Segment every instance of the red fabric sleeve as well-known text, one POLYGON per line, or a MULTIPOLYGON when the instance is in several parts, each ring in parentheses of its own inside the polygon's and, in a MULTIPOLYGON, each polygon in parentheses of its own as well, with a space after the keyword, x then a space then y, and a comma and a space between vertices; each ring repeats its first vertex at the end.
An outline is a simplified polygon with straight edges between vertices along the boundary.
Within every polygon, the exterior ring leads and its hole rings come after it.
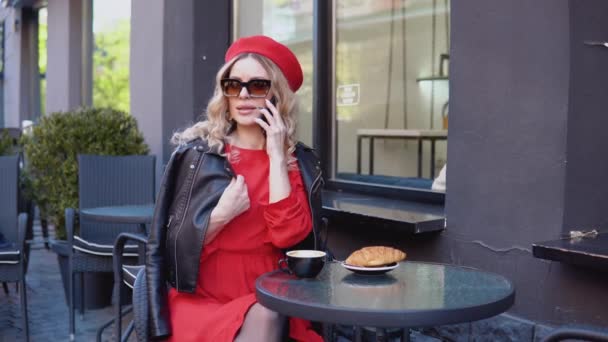
POLYGON ((267 226, 269 239, 277 248, 286 248, 295 244, 303 240, 312 231, 312 218, 307 195, 299 170, 289 171, 290 184, 292 189, 289 196, 277 202, 269 204, 265 207, 264 213, 264 217, 267 226))

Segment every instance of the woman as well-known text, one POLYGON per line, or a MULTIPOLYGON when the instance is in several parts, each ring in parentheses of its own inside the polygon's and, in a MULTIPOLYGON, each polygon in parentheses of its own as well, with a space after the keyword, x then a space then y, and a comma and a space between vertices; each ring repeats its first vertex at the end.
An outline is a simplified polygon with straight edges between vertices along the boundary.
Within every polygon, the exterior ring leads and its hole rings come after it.
POLYGON ((259 275, 275 269, 286 248, 317 248, 316 233, 317 221, 312 219, 320 208, 319 190, 322 182, 318 160, 313 151, 295 140, 296 91, 302 84, 303 77, 301 67, 294 54, 285 46, 265 36, 252 36, 237 40, 226 52, 225 63, 217 74, 215 92, 207 107, 207 119, 173 136, 173 141, 179 144, 167 166, 158 198, 147 251, 147 281, 150 304, 150 330, 153 338, 170 337, 170 341, 280 341, 284 334, 301 341, 318 341, 323 340, 310 327, 310 322, 292 318, 287 325, 286 319, 256 303, 254 283, 259 275), (282 331, 288 325, 289 332, 282 331))

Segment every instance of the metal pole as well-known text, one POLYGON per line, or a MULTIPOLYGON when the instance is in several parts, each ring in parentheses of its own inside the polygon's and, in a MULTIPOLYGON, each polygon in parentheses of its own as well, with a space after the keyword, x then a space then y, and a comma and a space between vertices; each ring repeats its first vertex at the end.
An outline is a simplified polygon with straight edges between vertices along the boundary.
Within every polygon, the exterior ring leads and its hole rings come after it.
POLYGON ((334 114, 334 76, 333 53, 334 44, 333 21, 334 0, 314 0, 313 7, 313 91, 313 147, 317 149, 321 162, 322 170, 326 178, 331 176, 332 164, 331 166, 333 145, 331 140, 334 114))

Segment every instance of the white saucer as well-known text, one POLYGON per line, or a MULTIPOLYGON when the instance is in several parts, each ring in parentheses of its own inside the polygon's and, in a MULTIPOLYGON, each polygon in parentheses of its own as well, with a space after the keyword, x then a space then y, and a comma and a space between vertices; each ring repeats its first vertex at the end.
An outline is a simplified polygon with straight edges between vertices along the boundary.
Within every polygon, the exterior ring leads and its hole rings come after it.
POLYGON ((358 274, 367 275, 376 275, 383 274, 392 270, 398 267, 400 263, 395 263, 384 266, 376 267, 366 267, 350 265, 343 262, 340 264, 345 268, 349 270, 358 274))

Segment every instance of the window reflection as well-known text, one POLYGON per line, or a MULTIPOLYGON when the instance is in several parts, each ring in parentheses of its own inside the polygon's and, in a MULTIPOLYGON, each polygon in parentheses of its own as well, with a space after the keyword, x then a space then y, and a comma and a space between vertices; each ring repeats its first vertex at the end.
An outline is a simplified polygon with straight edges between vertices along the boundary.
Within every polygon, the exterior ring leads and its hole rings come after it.
POLYGON ((335 169, 337 179, 429 189, 446 162, 448 113, 449 9, 449 0, 336 0, 336 114, 335 131, 336 141, 335 169))

